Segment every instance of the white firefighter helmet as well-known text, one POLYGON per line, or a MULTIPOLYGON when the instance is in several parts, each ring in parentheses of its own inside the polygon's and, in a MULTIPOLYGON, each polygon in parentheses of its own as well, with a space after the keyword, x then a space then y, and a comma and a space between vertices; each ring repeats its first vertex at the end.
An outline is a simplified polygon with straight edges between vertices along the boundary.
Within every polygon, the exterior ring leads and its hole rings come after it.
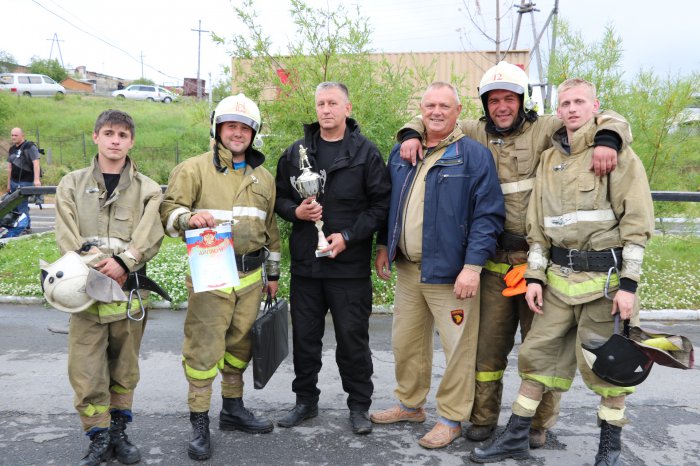
POLYGON ((524 111, 528 112, 534 109, 536 104, 532 99, 528 76, 523 69, 516 65, 502 61, 485 72, 479 84, 479 94, 484 104, 484 109, 487 110, 486 99, 486 95, 489 91, 496 90, 507 90, 523 96, 522 102, 524 111))
POLYGON ((256 134, 261 126, 261 116, 258 106, 250 99, 240 92, 238 95, 227 97, 221 100, 212 114, 211 119, 211 136, 216 138, 216 128, 219 123, 230 121, 235 121, 248 125, 256 134))
MULTIPOLYGON (((49 304, 59 310, 70 313, 82 312, 97 301, 88 295, 86 289, 87 278, 90 270, 83 258, 75 252, 69 251, 55 262, 48 264, 42 261, 41 266, 42 287, 45 298, 49 304)), ((85 256, 90 258, 95 256, 85 256)))

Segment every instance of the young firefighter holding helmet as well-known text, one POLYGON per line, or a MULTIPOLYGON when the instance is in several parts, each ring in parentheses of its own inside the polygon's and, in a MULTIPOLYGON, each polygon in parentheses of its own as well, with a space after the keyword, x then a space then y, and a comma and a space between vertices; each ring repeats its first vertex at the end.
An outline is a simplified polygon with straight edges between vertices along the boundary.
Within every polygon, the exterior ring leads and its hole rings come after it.
MULTIPOLYGON (((518 365, 521 383, 507 426, 488 447, 474 449, 470 455, 472 462, 487 463, 528 456, 528 429, 545 390, 568 391, 578 368, 587 387, 601 398, 597 413, 597 423, 600 428, 599 450, 595 457, 595 466, 616 466, 620 464, 621 429, 627 422, 625 415, 625 398, 635 387, 611 382, 596 374, 586 361, 582 348, 597 346, 617 332, 613 321, 616 314, 623 320, 638 320, 639 302, 635 294, 640 277, 645 247, 654 230, 653 202, 643 163, 629 147, 620 151, 617 168, 607 176, 597 177, 588 170, 593 152, 592 142, 599 128, 594 117, 600 106, 593 83, 573 77, 558 86, 558 115, 566 125, 552 136, 553 146, 542 154, 527 214, 527 236, 529 247, 526 302, 535 315, 529 334, 518 353, 518 365)), ((638 367, 620 353, 621 359, 629 361, 627 371, 638 367)))
MULTIPOLYGON (((503 61, 485 72, 480 82, 479 91, 485 114, 480 120, 463 120, 459 123, 464 133, 487 147, 493 155, 505 201, 506 214, 505 229, 499 239, 496 255, 487 262, 482 272, 481 285, 480 323, 476 367, 476 390, 474 405, 466 435, 470 440, 481 441, 490 437, 495 429, 500 411, 503 386, 502 380, 518 326, 524 339, 534 318, 524 299, 525 285, 522 275, 527 264, 526 213, 541 153, 552 146, 551 135, 562 126, 562 122, 553 115, 538 116, 528 82, 528 77, 521 67, 503 61), (503 277, 514 286, 507 286, 503 277)), ((597 175, 603 175, 613 169, 617 161, 616 152, 632 141, 629 127, 624 118, 613 112, 608 111, 595 115, 597 127, 592 143, 594 147, 592 165, 597 175)), ((544 395, 533 419, 530 434, 530 445, 534 448, 542 447, 546 439, 546 431, 554 425, 559 411, 560 394, 549 390, 544 395)), ((419 118, 415 118, 399 131, 398 139, 403 141, 401 149, 402 158, 415 160, 422 152, 421 138, 424 134, 424 126, 419 118)))
POLYGON ((190 275, 186 279, 189 295, 187 314, 184 327, 183 366, 189 384, 188 399, 192 432, 187 454, 194 460, 205 460, 211 456, 209 417, 213 383, 218 371, 222 374, 221 388, 223 403, 218 426, 222 430, 240 430, 251 433, 266 433, 274 430, 271 420, 258 417, 245 408, 243 401, 243 374, 251 358, 250 330, 257 316, 264 288, 274 297, 278 288, 280 252, 279 233, 274 213, 275 185, 273 176, 263 167, 264 155, 250 145, 261 127, 261 118, 257 104, 242 94, 223 98, 212 114, 211 126, 212 150, 184 161, 173 169, 160 211, 163 225, 170 236, 184 238, 185 230, 214 227, 223 222, 230 222, 240 283, 234 288, 194 293, 190 275))
POLYGON ((146 320, 145 311, 133 309, 121 289, 126 284, 127 290, 134 271, 144 272, 145 263, 157 254, 163 237, 158 211, 162 195, 159 184, 137 171, 134 163, 127 154, 134 143, 135 129, 133 119, 127 114, 117 110, 106 110, 97 118, 92 137, 99 151, 90 166, 67 174, 59 183, 56 194, 56 239, 63 257, 49 267, 42 265, 43 287, 47 301, 56 308, 70 313, 68 349, 68 372, 71 385, 75 393, 74 402, 84 430, 91 440, 89 451, 79 464, 83 466, 98 465, 114 456, 124 465, 140 461, 139 449, 130 443, 125 432, 126 424, 132 421, 132 407, 134 391, 139 380, 138 356, 146 320))

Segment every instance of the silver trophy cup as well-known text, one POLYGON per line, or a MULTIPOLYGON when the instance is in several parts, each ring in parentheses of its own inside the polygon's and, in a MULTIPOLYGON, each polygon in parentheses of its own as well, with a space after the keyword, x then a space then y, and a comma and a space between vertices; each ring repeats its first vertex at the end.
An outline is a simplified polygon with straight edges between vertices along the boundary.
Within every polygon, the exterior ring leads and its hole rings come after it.
MULTIPOLYGON (((323 191, 326 179, 326 173, 324 169, 317 173, 312 171, 305 147, 299 145, 300 167, 302 174, 298 177, 290 177, 291 184, 302 198, 315 197, 323 191)), ((331 251, 321 252, 329 245, 323 232, 323 221, 320 219, 315 222, 318 233, 318 239, 315 253, 316 257, 324 257, 330 255, 331 251)), ((318 203, 314 198, 313 203, 318 203)))

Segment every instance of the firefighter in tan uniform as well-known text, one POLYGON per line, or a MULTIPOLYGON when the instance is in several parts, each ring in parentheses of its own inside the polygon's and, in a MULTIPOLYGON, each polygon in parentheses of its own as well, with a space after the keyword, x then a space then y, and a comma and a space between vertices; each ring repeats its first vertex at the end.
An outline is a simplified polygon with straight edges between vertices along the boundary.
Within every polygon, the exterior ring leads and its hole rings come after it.
MULTIPOLYGON (((93 139, 99 150, 91 166, 69 173, 60 180, 56 194, 56 239, 61 253, 80 251, 90 254, 98 254, 94 268, 123 286, 129 273, 141 269, 158 252, 163 236, 158 210, 161 199, 160 185, 138 172, 127 154, 134 142, 134 122, 128 114, 115 110, 107 110, 98 117, 94 128, 93 139)), ((139 449, 130 443, 125 432, 126 424, 132 420, 133 393, 139 379, 138 356, 146 320, 141 311, 127 315, 126 302, 114 302, 109 304, 93 303, 83 311, 72 314, 70 319, 68 369, 70 382, 75 392, 74 402, 84 430, 91 439, 90 449, 80 465, 97 465, 115 454, 121 463, 130 464, 140 461, 139 449)))
POLYGON ((510 457, 519 458, 528 456, 528 431, 534 414, 546 391, 568 391, 578 366, 586 386, 601 397, 597 413, 601 434, 595 465, 619 465, 621 427, 625 424, 625 396, 634 391, 634 387, 619 387, 602 380, 594 374, 584 360, 580 345, 599 346, 614 333, 614 314, 619 313, 621 319, 637 319, 638 303, 635 293, 640 276, 645 246, 654 229, 653 204, 644 168, 639 158, 627 147, 619 153, 617 169, 606 176, 598 177, 589 171, 597 125, 594 116, 599 106, 593 85, 581 79, 569 79, 558 87, 558 114, 566 126, 553 135, 554 147, 543 153, 527 215, 529 250, 526 299, 531 310, 536 313, 528 336, 521 348, 518 360, 522 382, 506 430, 487 448, 474 450, 469 459, 478 462, 496 462, 510 457))
MULTIPOLYGON (((552 146, 551 136, 563 123, 553 115, 538 116, 531 99, 527 74, 519 67, 503 61, 485 72, 480 83, 479 91, 485 114, 480 120, 463 120, 460 125, 464 133, 489 148, 495 161, 505 201, 506 215, 505 228, 499 239, 496 255, 486 262, 482 273, 479 338, 477 353, 476 396, 466 435, 470 440, 481 441, 491 436, 495 429, 500 412, 503 387, 502 380, 519 324, 523 340, 531 326, 532 316, 523 296, 509 293, 504 282, 504 276, 516 266, 526 267, 528 245, 525 238, 526 213, 541 153, 552 146)), ((626 120, 613 112, 606 112, 596 117, 599 127, 595 139, 595 168, 606 173, 614 164, 622 141, 629 144, 630 134, 626 120)), ((555 424, 559 409, 560 393, 547 392, 533 419, 530 440, 531 447, 538 448, 544 444, 547 430, 555 424)), ((413 120, 400 131, 399 138, 404 140, 402 147, 402 157, 415 159, 415 153, 421 149, 418 137, 423 131, 421 120, 413 120)))
POLYGON ((191 459, 206 460, 211 454, 208 412, 210 408, 213 382, 218 372, 222 375, 221 388, 223 403, 219 421, 220 430, 240 430, 251 433, 267 433, 274 429, 270 420, 257 417, 245 408, 243 401, 243 374, 251 358, 250 330, 257 316, 264 287, 274 296, 278 289, 280 250, 279 233, 274 212, 275 190, 274 178, 263 166, 265 156, 250 145, 261 126, 260 112, 255 103, 242 94, 222 99, 212 115, 212 150, 183 162, 172 171, 161 209, 161 219, 168 235, 184 237, 185 230, 217 226, 221 222, 231 222, 231 226, 240 284, 230 289, 194 293, 190 275, 186 279, 189 295, 183 350, 183 368, 189 384, 188 401, 193 432, 187 451, 191 459))

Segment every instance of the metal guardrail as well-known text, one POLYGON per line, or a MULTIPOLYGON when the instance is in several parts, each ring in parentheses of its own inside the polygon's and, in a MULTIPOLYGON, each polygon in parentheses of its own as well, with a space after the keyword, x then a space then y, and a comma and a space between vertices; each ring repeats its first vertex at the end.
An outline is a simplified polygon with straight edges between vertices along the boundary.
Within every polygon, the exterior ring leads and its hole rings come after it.
MULTIPOLYGON (((7 214, 17 205, 21 202, 21 197, 27 197, 33 195, 38 195, 55 194, 56 190, 56 186, 47 186, 35 187, 22 187, 0 201, 0 218, 7 214)), ((652 198, 654 201, 667 202, 700 202, 700 192, 666 191, 652 191, 652 198)), ((166 185, 160 185, 163 193, 167 187, 166 185)))

